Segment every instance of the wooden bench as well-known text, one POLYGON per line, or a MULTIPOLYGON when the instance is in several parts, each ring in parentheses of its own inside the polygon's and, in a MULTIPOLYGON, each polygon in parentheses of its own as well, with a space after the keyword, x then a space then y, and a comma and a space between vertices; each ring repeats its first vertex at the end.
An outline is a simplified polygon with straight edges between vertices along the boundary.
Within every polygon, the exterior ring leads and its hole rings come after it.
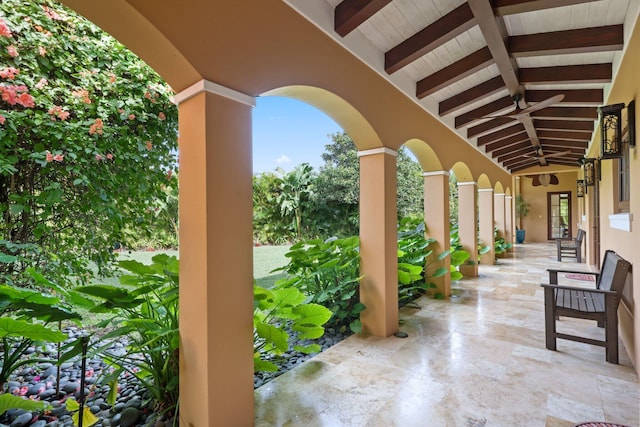
POLYGON ((560 238, 556 239, 557 249, 557 261, 562 261, 562 256, 576 258, 578 263, 582 263, 582 245, 586 232, 580 228, 575 239, 560 238))
POLYGON ((600 273, 565 270, 549 269, 549 284, 541 284, 544 288, 546 349, 556 351, 556 339, 560 338, 605 347, 606 351, 606 360, 610 363, 618 364, 618 322, 617 311, 624 286, 631 268, 630 263, 611 250, 606 250, 600 273), (605 327, 605 337, 604 341, 557 332, 556 325, 559 316, 594 320, 598 321, 598 327, 605 327), (558 285, 558 273, 588 274, 596 276, 596 289, 558 285))

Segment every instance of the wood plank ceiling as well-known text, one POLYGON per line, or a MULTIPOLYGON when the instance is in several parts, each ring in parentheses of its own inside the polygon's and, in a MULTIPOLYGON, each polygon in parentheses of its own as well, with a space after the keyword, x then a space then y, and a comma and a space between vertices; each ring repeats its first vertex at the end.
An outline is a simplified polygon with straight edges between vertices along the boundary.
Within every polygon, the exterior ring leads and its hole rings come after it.
POLYGON ((325 0, 333 7, 335 31, 343 38, 359 30, 384 56, 384 68, 389 77, 400 72, 415 82, 415 99, 420 100, 431 99, 437 107, 436 114, 511 173, 539 165, 554 164, 576 166, 578 159, 584 156, 598 116, 596 107, 604 102, 604 85, 612 81, 615 53, 623 50, 625 17, 630 0, 325 0))

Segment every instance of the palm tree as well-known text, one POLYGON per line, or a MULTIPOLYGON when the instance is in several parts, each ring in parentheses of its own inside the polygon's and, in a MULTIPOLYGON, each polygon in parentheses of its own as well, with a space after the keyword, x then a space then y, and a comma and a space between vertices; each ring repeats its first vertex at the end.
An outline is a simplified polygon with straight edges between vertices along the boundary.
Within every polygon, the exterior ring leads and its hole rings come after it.
POLYGON ((313 168, 307 163, 302 163, 289 173, 283 176, 281 186, 281 192, 277 199, 280 206, 281 216, 288 216, 293 215, 294 219, 294 226, 297 237, 301 240, 302 234, 302 222, 303 208, 313 193, 313 185, 314 177, 313 168))

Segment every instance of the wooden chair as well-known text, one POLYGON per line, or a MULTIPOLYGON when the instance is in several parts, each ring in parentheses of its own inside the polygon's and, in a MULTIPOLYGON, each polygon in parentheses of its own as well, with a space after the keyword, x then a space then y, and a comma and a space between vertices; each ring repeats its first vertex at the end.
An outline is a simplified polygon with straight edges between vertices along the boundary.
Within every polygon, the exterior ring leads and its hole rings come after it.
POLYGON ((575 239, 571 239, 561 238, 556 239, 557 247, 557 260, 562 262, 562 256, 576 258, 578 263, 582 263, 582 243, 586 234, 584 230, 579 229, 577 235, 575 239))
POLYGON ((541 284, 544 288, 545 310, 545 326, 546 348, 550 350, 556 350, 556 339, 560 338, 605 347, 606 351, 606 360, 610 363, 618 364, 618 322, 617 311, 624 286, 631 267, 630 263, 611 250, 606 250, 600 273, 564 270, 549 269, 549 284, 541 284), (605 327, 605 337, 604 341, 556 332, 556 321, 560 316, 596 320, 599 327, 605 327), (558 285, 558 272, 585 274, 596 276, 596 289, 558 285))

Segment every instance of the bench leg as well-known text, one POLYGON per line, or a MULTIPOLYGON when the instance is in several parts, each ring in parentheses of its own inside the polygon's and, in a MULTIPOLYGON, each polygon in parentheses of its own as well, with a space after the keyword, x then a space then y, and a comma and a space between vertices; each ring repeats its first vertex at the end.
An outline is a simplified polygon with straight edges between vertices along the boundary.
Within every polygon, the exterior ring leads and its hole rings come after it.
POLYGON ((555 351, 556 349, 556 322, 555 324, 556 317, 554 312, 555 302, 555 290, 550 288, 545 288, 545 330, 546 348, 555 351))
POLYGON ((619 363, 618 344, 618 323, 617 312, 613 298, 606 298, 605 304, 607 305, 606 310, 605 330, 606 352, 606 358, 607 362, 617 364, 619 363))

